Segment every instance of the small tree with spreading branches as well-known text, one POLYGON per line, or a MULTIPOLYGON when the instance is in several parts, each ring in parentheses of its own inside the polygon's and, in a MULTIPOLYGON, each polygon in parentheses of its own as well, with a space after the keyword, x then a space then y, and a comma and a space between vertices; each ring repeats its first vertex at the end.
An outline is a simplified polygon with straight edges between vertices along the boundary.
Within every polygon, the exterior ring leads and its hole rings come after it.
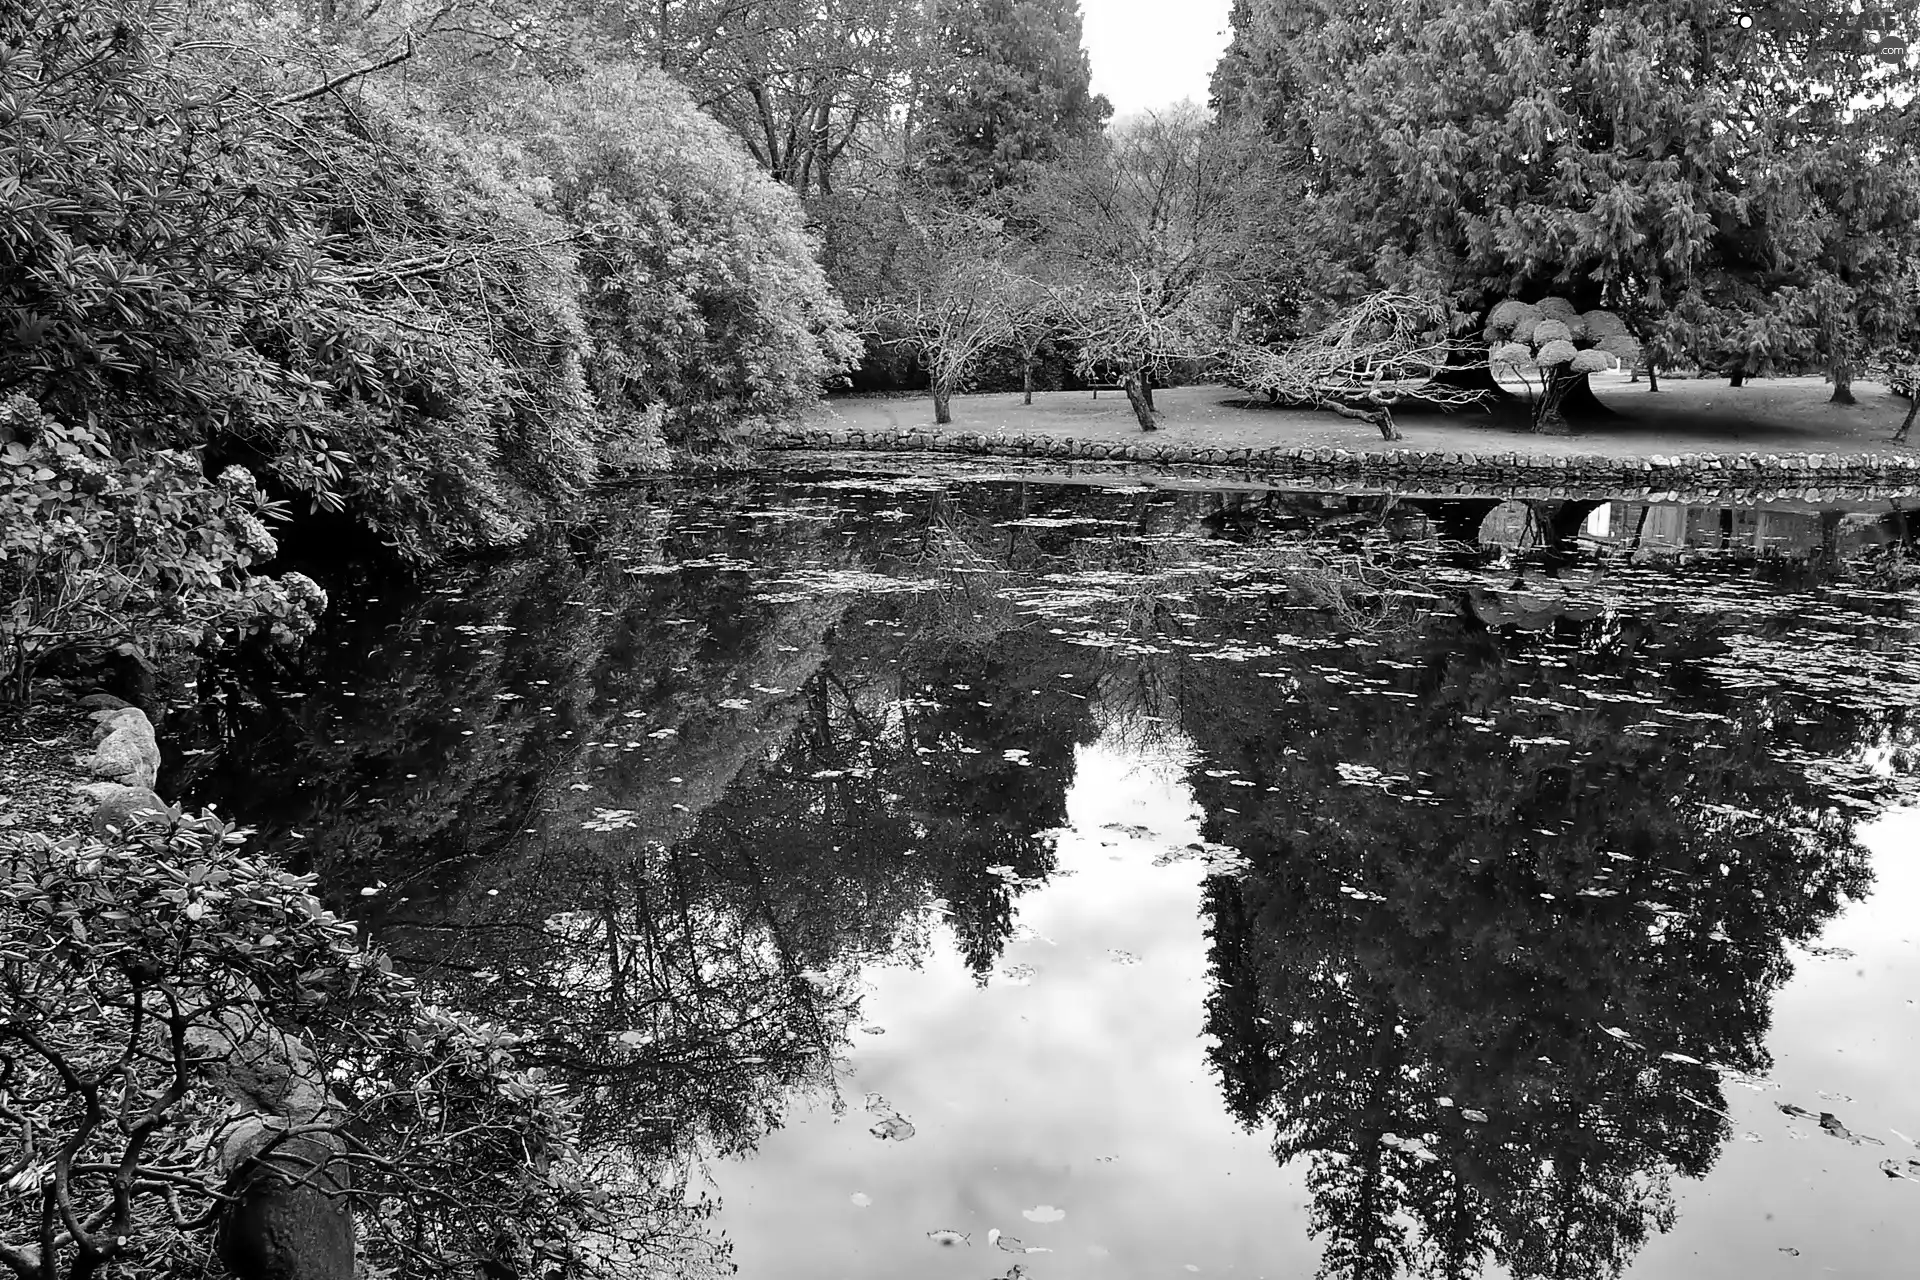
POLYGON ((1374 425, 1388 441, 1402 438, 1392 418, 1392 408, 1408 402, 1443 407, 1470 407, 1484 402, 1486 390, 1458 386, 1441 379, 1441 374, 1472 366, 1461 359, 1471 345, 1457 336, 1457 316, 1444 302, 1411 294, 1389 291, 1374 294, 1342 311, 1318 330, 1275 348, 1237 343, 1228 362, 1233 383, 1276 401, 1322 409, 1374 425))
POLYGON ((1016 337, 1016 317, 1027 308, 1032 293, 999 253, 1005 239, 998 221, 974 214, 939 213, 908 216, 911 249, 902 254, 899 292, 866 308, 865 332, 874 342, 907 348, 928 371, 936 424, 951 423, 951 396, 961 388, 983 355, 1016 337))

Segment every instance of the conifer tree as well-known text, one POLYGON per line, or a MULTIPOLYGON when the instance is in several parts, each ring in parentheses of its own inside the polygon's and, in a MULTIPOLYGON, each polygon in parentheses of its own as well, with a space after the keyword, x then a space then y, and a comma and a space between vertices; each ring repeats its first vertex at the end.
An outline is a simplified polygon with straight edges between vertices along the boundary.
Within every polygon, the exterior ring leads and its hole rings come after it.
POLYGON ((1907 200, 1887 188, 1911 167, 1908 101, 1919 73, 1920 9, 1833 0, 1789 4, 1775 0, 1624 0, 1606 5, 1512 5, 1479 0, 1244 0, 1233 7, 1234 40, 1216 73, 1213 95, 1225 114, 1258 122, 1309 174, 1307 218, 1323 244, 1365 284, 1441 293, 1466 310, 1483 310, 1500 298, 1567 297, 1579 308, 1612 307, 1646 334, 1651 357, 1727 361, 1750 373, 1814 361, 1842 365, 1882 339, 1903 306, 1895 283, 1912 254, 1890 242, 1907 200), (1874 170, 1871 183, 1835 181, 1840 158, 1847 175, 1874 170))
POLYGON ((948 6, 940 13, 935 41, 945 65, 935 73, 939 83, 924 100, 924 122, 919 133, 919 170, 930 184, 968 199, 1022 183, 1035 167, 1061 158, 1076 145, 1098 134, 1112 110, 1104 97, 1091 92, 1089 59, 1082 45, 1082 22, 1077 0, 985 0, 948 6))

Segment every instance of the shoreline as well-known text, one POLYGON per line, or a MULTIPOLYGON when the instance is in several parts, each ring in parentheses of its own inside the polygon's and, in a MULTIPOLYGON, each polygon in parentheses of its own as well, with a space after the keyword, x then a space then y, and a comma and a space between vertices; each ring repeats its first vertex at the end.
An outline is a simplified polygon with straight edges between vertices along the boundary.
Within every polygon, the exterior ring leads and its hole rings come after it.
POLYGON ((801 424, 770 429, 755 446, 758 454, 854 455, 869 463, 928 456, 1066 464, 1066 474, 1164 474, 1197 480, 1210 478, 1286 488, 1368 486, 1442 493, 1488 494, 1506 490, 1539 490, 1543 497, 1695 495, 1741 500, 1920 497, 1920 454, 1905 452, 1723 452, 1633 455, 1579 453, 1542 455, 1510 450, 1486 451, 1305 447, 1226 448, 1153 439, 1122 443, 1045 433, 992 433, 912 427, 888 429, 801 424))
POLYGON ((1669 381, 1656 393, 1616 372, 1591 379, 1602 416, 1579 424, 1570 434, 1535 434, 1511 403, 1493 411, 1407 411, 1397 415, 1403 438, 1390 441, 1326 412, 1248 403, 1243 393, 1223 384, 1198 384, 1160 390, 1160 430, 1141 432, 1122 396, 1040 391, 1025 405, 1019 393, 989 392, 954 397, 954 423, 935 426, 925 397, 846 397, 829 400, 808 417, 764 432, 756 447, 765 454, 809 450, 824 453, 1024 459, 1071 468, 1124 467, 1274 486, 1374 486, 1482 493, 1501 488, 1619 494, 1686 493, 1739 496, 1832 489, 1853 497, 1908 496, 1920 480, 1920 448, 1891 439, 1911 404, 1879 383, 1855 382, 1855 404, 1830 404, 1831 386, 1807 376, 1751 380, 1739 389, 1708 380, 1669 381))

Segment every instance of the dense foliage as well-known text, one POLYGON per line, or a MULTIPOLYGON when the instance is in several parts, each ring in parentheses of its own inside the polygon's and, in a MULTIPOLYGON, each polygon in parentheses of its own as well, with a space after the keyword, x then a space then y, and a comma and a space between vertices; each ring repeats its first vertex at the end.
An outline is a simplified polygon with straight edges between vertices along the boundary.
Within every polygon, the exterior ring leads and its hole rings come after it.
POLYGON ((1111 109, 1090 87, 1090 64, 1081 44, 1081 20, 1075 0, 988 0, 940 9, 936 46, 952 63, 955 74, 936 83, 922 106, 918 166, 929 183, 963 200, 1019 186, 1043 165, 1067 158, 1094 141, 1111 109))
POLYGON ((1476 312, 1509 295, 1530 302, 1548 294, 1618 310, 1649 340, 1655 358, 1758 371, 1857 362, 1869 348, 1911 335, 1915 323, 1910 205, 1917 192, 1906 104, 1917 73, 1910 45, 1920 30, 1911 6, 1705 4, 1652 0, 1606 6, 1520 6, 1476 0, 1326 4, 1316 0, 1244 0, 1234 7, 1234 40, 1215 77, 1215 96, 1228 117, 1254 121, 1294 156, 1311 183, 1305 214, 1354 281, 1437 292, 1476 312))
MULTIPOLYGON (((277 59, 249 53, 240 39, 187 40, 178 9, 134 0, 34 1, 0 17, 11 205, 0 239, 0 298, 13 326, 0 377, 66 421, 94 424, 120 452, 148 446, 197 449, 208 465, 239 460, 299 507, 338 511, 415 560, 519 540, 540 520, 565 514, 602 467, 659 461, 665 441, 705 449, 806 404, 855 351, 791 201, 676 90, 640 69, 549 84, 526 74, 498 78, 488 119, 370 77, 305 78, 309 46, 271 21, 201 9, 193 23, 254 40, 277 59)), ((460 83, 423 54, 430 92, 460 103, 460 83)))
POLYGON ((844 309, 828 290, 792 195, 767 180, 717 126, 694 110, 677 88, 642 70, 596 73, 548 106, 532 104, 502 122, 543 184, 543 203, 572 226, 584 288, 581 306, 592 342, 588 376, 600 402, 630 436, 654 420, 672 444, 700 450, 745 437, 757 426, 795 413, 858 353, 844 309))
POLYGON ((277 644, 294 643, 310 632, 327 597, 299 572, 271 577, 249 571, 278 549, 264 521, 280 514, 244 468, 231 465, 210 481, 194 458, 178 450, 159 450, 131 460, 114 456, 98 432, 48 419, 18 394, 0 404, 0 687, 14 699, 28 697, 36 670, 65 656, 113 651, 142 665, 184 649, 216 648, 256 636, 277 644))
POLYGON ((473 1274, 488 1267, 566 1277, 641 1275, 676 1244, 645 1234, 662 1222, 698 1216, 632 1170, 597 1165, 574 1148, 575 1113, 561 1089, 520 1059, 520 1037, 509 1028, 435 1009, 312 896, 313 882, 243 850, 242 833, 214 818, 170 812, 105 840, 24 838, 0 850, 0 1112, 8 1131, 0 1197, 0 1264, 21 1280, 206 1274, 211 1232, 249 1167, 303 1144, 357 1221, 364 1261, 393 1277, 473 1274), (241 1134, 263 1140, 237 1159, 241 1134))

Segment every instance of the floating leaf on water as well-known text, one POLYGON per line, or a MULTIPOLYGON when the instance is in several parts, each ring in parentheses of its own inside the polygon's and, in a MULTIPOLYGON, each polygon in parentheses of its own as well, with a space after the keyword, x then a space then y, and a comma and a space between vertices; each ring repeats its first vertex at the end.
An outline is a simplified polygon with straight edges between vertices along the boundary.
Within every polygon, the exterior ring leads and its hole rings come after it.
POLYGON ((865 1025, 858 1028, 862 1034, 873 1035, 885 1035, 885 1029, 881 1027, 873 1025, 865 1025))
POLYGON ((1009 986, 1023 986, 1029 984, 1037 971, 1033 966, 1021 964, 1015 964, 1002 969, 1001 974, 1009 986))
POLYGON ((1382 1145, 1402 1151, 1423 1163, 1436 1163, 1439 1158, 1425 1141, 1417 1138, 1403 1138, 1390 1133, 1382 1134, 1381 1141, 1382 1145))
POLYGON ((1867 1144, 1885 1146, 1879 1139, 1851 1132, 1833 1113, 1822 1112, 1819 1118, 1820 1127, 1831 1136, 1848 1142, 1853 1145, 1867 1144))
POLYGON ((1909 1159, 1904 1162, 1896 1159, 1889 1159, 1881 1162, 1879 1167, 1883 1173, 1890 1178, 1894 1178, 1920 1182, 1920 1160, 1909 1159))
POLYGON ((1791 1247, 1779 1247, 1778 1252, 1796 1257, 1800 1256, 1800 1252, 1797 1248, 1791 1247))
POLYGON ((1485 1113, 1478 1110, 1470 1109, 1462 1109, 1460 1113, 1462 1118, 1468 1121, 1478 1123, 1489 1123, 1489 1116, 1485 1113))
POLYGON ((971 1242, 969 1234, 949 1229, 939 1229, 927 1232, 927 1238, 942 1247, 968 1246, 971 1242))
POLYGON ((868 1207, 873 1203, 871 1197, 863 1192, 855 1192, 849 1197, 850 1201, 854 1206, 862 1208, 868 1207))
POLYGON ((1046 1204, 1042 1204, 1022 1211, 1022 1217, 1036 1223, 1050 1223, 1060 1221, 1066 1217, 1066 1211, 1062 1209, 1046 1204))
POLYGON ((1668 1052, 1661 1054, 1662 1059, 1690 1065, 1703 1065, 1700 1059, 1676 1052, 1668 1052))
POLYGON ((1719 1075, 1723 1084, 1737 1085, 1757 1091, 1766 1091, 1780 1087, 1763 1077, 1744 1072, 1721 1064, 1706 1064, 1719 1075))
POLYGON ((1109 949, 1108 956, 1114 963, 1122 965, 1134 965, 1140 963, 1140 957, 1128 951, 1117 949, 1109 949))
POLYGON ((1020 1239, 1004 1234, 996 1227, 988 1232, 988 1244, 1002 1251, 1017 1254, 1031 1254, 1052 1252, 1050 1248, 1034 1246, 1025 1246, 1020 1239))
POLYGON ((878 1139, 885 1141, 905 1141, 915 1136, 916 1130, 912 1123, 897 1115, 887 1117, 869 1128, 869 1132, 878 1139))

